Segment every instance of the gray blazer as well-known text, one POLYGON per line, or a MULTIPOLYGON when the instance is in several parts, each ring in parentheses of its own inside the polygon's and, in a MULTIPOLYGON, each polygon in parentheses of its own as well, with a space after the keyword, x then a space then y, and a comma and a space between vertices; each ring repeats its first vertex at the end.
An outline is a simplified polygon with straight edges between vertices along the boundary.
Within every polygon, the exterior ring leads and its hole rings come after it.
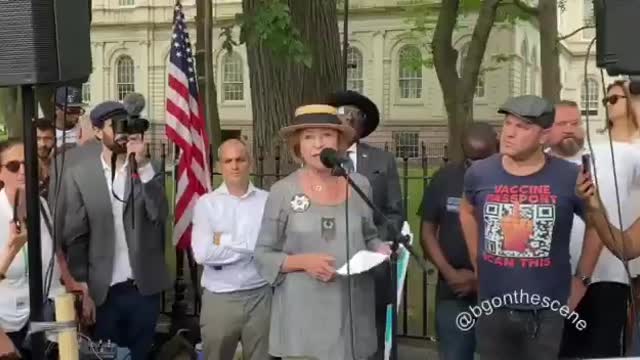
MULTIPOLYGON (((86 281, 92 298, 98 306, 104 302, 111 284, 115 243, 114 223, 109 190, 100 159, 100 153, 73 158, 74 163, 66 166, 56 207, 56 231, 65 251, 71 274, 79 281, 86 281)), ((131 265, 136 284, 142 295, 154 295, 170 287, 170 279, 164 255, 165 236, 165 227, 168 211, 168 205, 164 185, 164 174, 158 163, 152 163, 156 174, 150 182, 143 184, 137 179, 134 183, 134 202, 125 204, 123 218, 131 265), (131 212, 135 212, 135 227, 132 223, 131 212)), ((127 181, 123 200, 128 198, 131 191, 130 181, 127 181)))

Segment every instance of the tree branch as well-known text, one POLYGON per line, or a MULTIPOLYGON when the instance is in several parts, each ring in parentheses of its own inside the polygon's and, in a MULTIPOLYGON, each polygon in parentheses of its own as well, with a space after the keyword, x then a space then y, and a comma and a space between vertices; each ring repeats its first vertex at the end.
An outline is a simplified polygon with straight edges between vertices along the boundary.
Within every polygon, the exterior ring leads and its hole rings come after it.
POLYGON ((539 12, 538 8, 527 4, 524 0, 513 0, 513 4, 519 8, 519 9, 528 14, 533 16, 537 16, 539 12))
POLYGON ((586 25, 579 28, 578 28, 566 35, 559 36, 557 40, 557 41, 561 41, 569 38, 575 35, 581 31, 592 28, 595 28, 595 26, 591 25, 586 25))
POLYGON ((453 48, 452 43, 453 33, 457 23, 460 0, 442 0, 440 10, 432 39, 431 45, 434 65, 443 93, 444 94, 456 94, 456 90, 458 81, 458 75, 456 67, 457 51, 453 48))
POLYGON ((475 91, 477 80, 485 53, 488 40, 496 18, 496 13, 500 0, 484 0, 477 19, 467 53, 466 57, 462 60, 462 73, 459 92, 465 97, 469 97, 473 98, 475 91))

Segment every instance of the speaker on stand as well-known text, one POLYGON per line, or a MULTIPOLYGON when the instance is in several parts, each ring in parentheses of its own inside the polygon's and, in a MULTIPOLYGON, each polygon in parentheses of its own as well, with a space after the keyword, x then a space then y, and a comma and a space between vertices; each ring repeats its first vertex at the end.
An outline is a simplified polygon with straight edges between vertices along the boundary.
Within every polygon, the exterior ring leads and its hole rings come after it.
MULTIPOLYGON (((0 16, 3 20, 0 29, 0 87, 21 87, 23 109, 27 206, 28 255, 30 304, 30 322, 41 322, 43 318, 43 286, 40 235, 40 204, 38 186, 38 166, 36 136, 34 124, 35 108, 34 85, 51 85, 58 86, 74 84, 78 85, 87 81, 92 69, 90 47, 90 1, 84 0, 0 0, 0 16)), ((45 345, 44 333, 32 334, 32 359, 37 360, 44 360, 45 345)))

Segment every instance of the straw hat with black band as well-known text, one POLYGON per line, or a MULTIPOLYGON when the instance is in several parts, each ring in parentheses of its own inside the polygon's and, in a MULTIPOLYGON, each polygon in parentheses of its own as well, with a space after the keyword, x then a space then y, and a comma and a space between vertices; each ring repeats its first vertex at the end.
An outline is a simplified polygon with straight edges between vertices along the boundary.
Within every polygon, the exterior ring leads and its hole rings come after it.
POLYGON ((355 135, 355 131, 349 126, 342 123, 337 116, 337 109, 332 106, 321 104, 315 104, 311 105, 305 105, 296 109, 294 118, 290 125, 281 129, 279 135, 286 140, 292 154, 296 160, 301 161, 299 145, 299 132, 305 129, 316 128, 321 128, 332 129, 338 131, 339 135, 338 151, 343 152, 349 147, 355 135))

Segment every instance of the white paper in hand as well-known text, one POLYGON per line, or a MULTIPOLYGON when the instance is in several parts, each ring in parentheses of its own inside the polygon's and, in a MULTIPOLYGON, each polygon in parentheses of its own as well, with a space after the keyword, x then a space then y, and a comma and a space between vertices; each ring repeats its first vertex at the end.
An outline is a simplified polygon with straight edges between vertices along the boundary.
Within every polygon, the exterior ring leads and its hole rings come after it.
MULTIPOLYGON (((390 256, 379 253, 365 250, 361 250, 352 257, 349 262, 349 273, 352 275, 362 273, 367 271, 387 260, 390 256)), ((347 264, 345 264, 336 272, 340 275, 347 276, 347 264)))

